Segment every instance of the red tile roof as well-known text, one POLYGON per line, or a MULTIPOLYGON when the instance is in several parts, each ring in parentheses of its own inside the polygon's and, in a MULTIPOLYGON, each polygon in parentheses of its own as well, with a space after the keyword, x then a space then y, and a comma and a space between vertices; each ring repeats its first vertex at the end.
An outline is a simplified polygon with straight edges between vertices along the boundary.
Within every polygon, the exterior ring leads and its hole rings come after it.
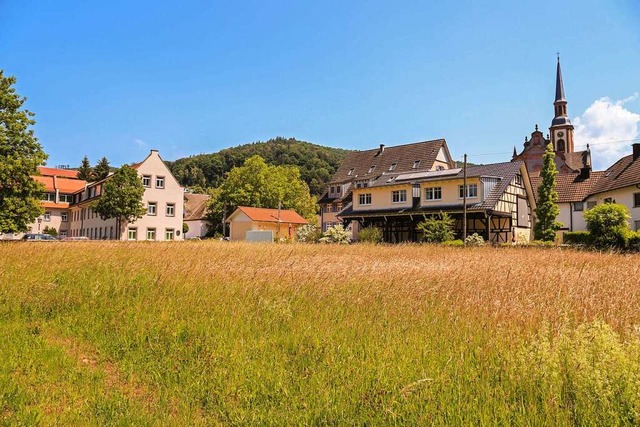
POLYGON ((599 193, 636 185, 640 185, 640 158, 634 160, 632 155, 628 155, 619 160, 604 172, 604 176, 600 179, 597 186, 593 189, 592 193, 599 193))
POLYGON ((45 186, 45 191, 50 192, 55 192, 57 188, 60 193, 67 194, 74 193, 83 189, 87 182, 83 180, 62 178, 50 176, 33 176, 32 178, 41 183, 45 186))
POLYGON ((52 168, 48 167, 40 166, 39 171, 40 175, 45 176, 55 176, 76 179, 79 172, 77 170, 63 169, 52 168))
POLYGON ((65 209, 69 208, 69 203, 63 202, 65 203, 58 203, 47 201, 43 201, 41 205, 45 208, 58 208, 65 209))
MULTIPOLYGON (((252 221, 267 222, 278 222, 278 209, 259 208, 239 206, 235 212, 239 210, 248 216, 252 221)), ((308 224, 308 221, 306 220, 294 211, 281 209, 280 212, 280 222, 284 223, 301 224, 308 224)))
MULTIPOLYGON (((582 201, 590 195, 594 193, 594 189, 598 186, 600 181, 604 177, 605 172, 599 171, 591 172, 589 178, 583 179, 579 173, 563 174, 556 175, 556 190, 558 194, 558 203, 565 203, 582 201)), ((542 181, 541 176, 531 177, 531 182, 535 197, 538 198, 538 189, 542 181)))

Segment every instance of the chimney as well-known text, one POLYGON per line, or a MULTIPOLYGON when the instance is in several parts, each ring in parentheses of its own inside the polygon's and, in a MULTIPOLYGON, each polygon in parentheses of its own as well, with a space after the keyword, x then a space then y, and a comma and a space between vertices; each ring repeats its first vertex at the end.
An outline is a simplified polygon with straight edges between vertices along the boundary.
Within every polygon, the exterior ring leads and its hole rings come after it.
POLYGON ((384 151, 385 146, 384 144, 380 144, 380 148, 378 154, 376 155, 379 155, 383 153, 384 151))
POLYGON ((633 161, 638 160, 636 159, 640 158, 640 143, 634 143, 633 145, 632 143, 633 153, 633 161))

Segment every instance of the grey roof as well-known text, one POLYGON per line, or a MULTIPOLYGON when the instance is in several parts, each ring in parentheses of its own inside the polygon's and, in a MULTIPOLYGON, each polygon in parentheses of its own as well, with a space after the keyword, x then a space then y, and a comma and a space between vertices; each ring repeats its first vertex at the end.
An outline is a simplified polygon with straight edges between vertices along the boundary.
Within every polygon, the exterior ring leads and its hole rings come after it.
POLYGON ((555 101, 566 101, 563 83, 560 61, 559 56, 558 58, 557 67, 556 84, 556 88, 555 101))
POLYGON ((202 194, 184 193, 184 220, 187 221, 200 220, 204 219, 206 212, 207 206, 210 199, 210 195, 202 194))

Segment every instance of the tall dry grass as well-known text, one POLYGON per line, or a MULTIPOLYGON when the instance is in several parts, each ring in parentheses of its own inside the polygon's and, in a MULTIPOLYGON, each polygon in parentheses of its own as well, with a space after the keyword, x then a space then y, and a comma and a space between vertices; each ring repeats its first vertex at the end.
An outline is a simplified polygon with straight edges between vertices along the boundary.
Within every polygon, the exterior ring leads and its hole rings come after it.
POLYGON ((9 421, 114 423, 223 424, 413 423, 588 423, 614 419, 621 424, 639 421, 640 356, 636 326, 640 324, 640 256, 534 248, 463 248, 432 246, 387 246, 257 245, 205 241, 177 243, 74 242, 55 244, 0 244, 0 319, 5 343, 0 381, 10 391, 0 395, 4 418, 9 421))

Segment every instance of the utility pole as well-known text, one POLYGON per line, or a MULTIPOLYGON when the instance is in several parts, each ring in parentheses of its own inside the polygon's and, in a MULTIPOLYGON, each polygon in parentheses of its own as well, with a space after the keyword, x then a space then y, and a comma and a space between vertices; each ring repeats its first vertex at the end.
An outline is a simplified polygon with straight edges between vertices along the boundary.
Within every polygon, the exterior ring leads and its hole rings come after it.
POLYGON ((463 171, 463 239, 464 245, 466 245, 467 231, 467 200, 466 202, 467 196, 467 154, 464 154, 463 171))
POLYGON ((281 217, 281 202, 280 200, 278 205, 277 222, 277 238, 279 241, 280 235, 281 217))
POLYGON ((223 208, 222 227, 222 235, 223 239, 226 237, 225 232, 226 234, 226 219, 227 209, 227 205, 228 204, 224 203, 223 208))

